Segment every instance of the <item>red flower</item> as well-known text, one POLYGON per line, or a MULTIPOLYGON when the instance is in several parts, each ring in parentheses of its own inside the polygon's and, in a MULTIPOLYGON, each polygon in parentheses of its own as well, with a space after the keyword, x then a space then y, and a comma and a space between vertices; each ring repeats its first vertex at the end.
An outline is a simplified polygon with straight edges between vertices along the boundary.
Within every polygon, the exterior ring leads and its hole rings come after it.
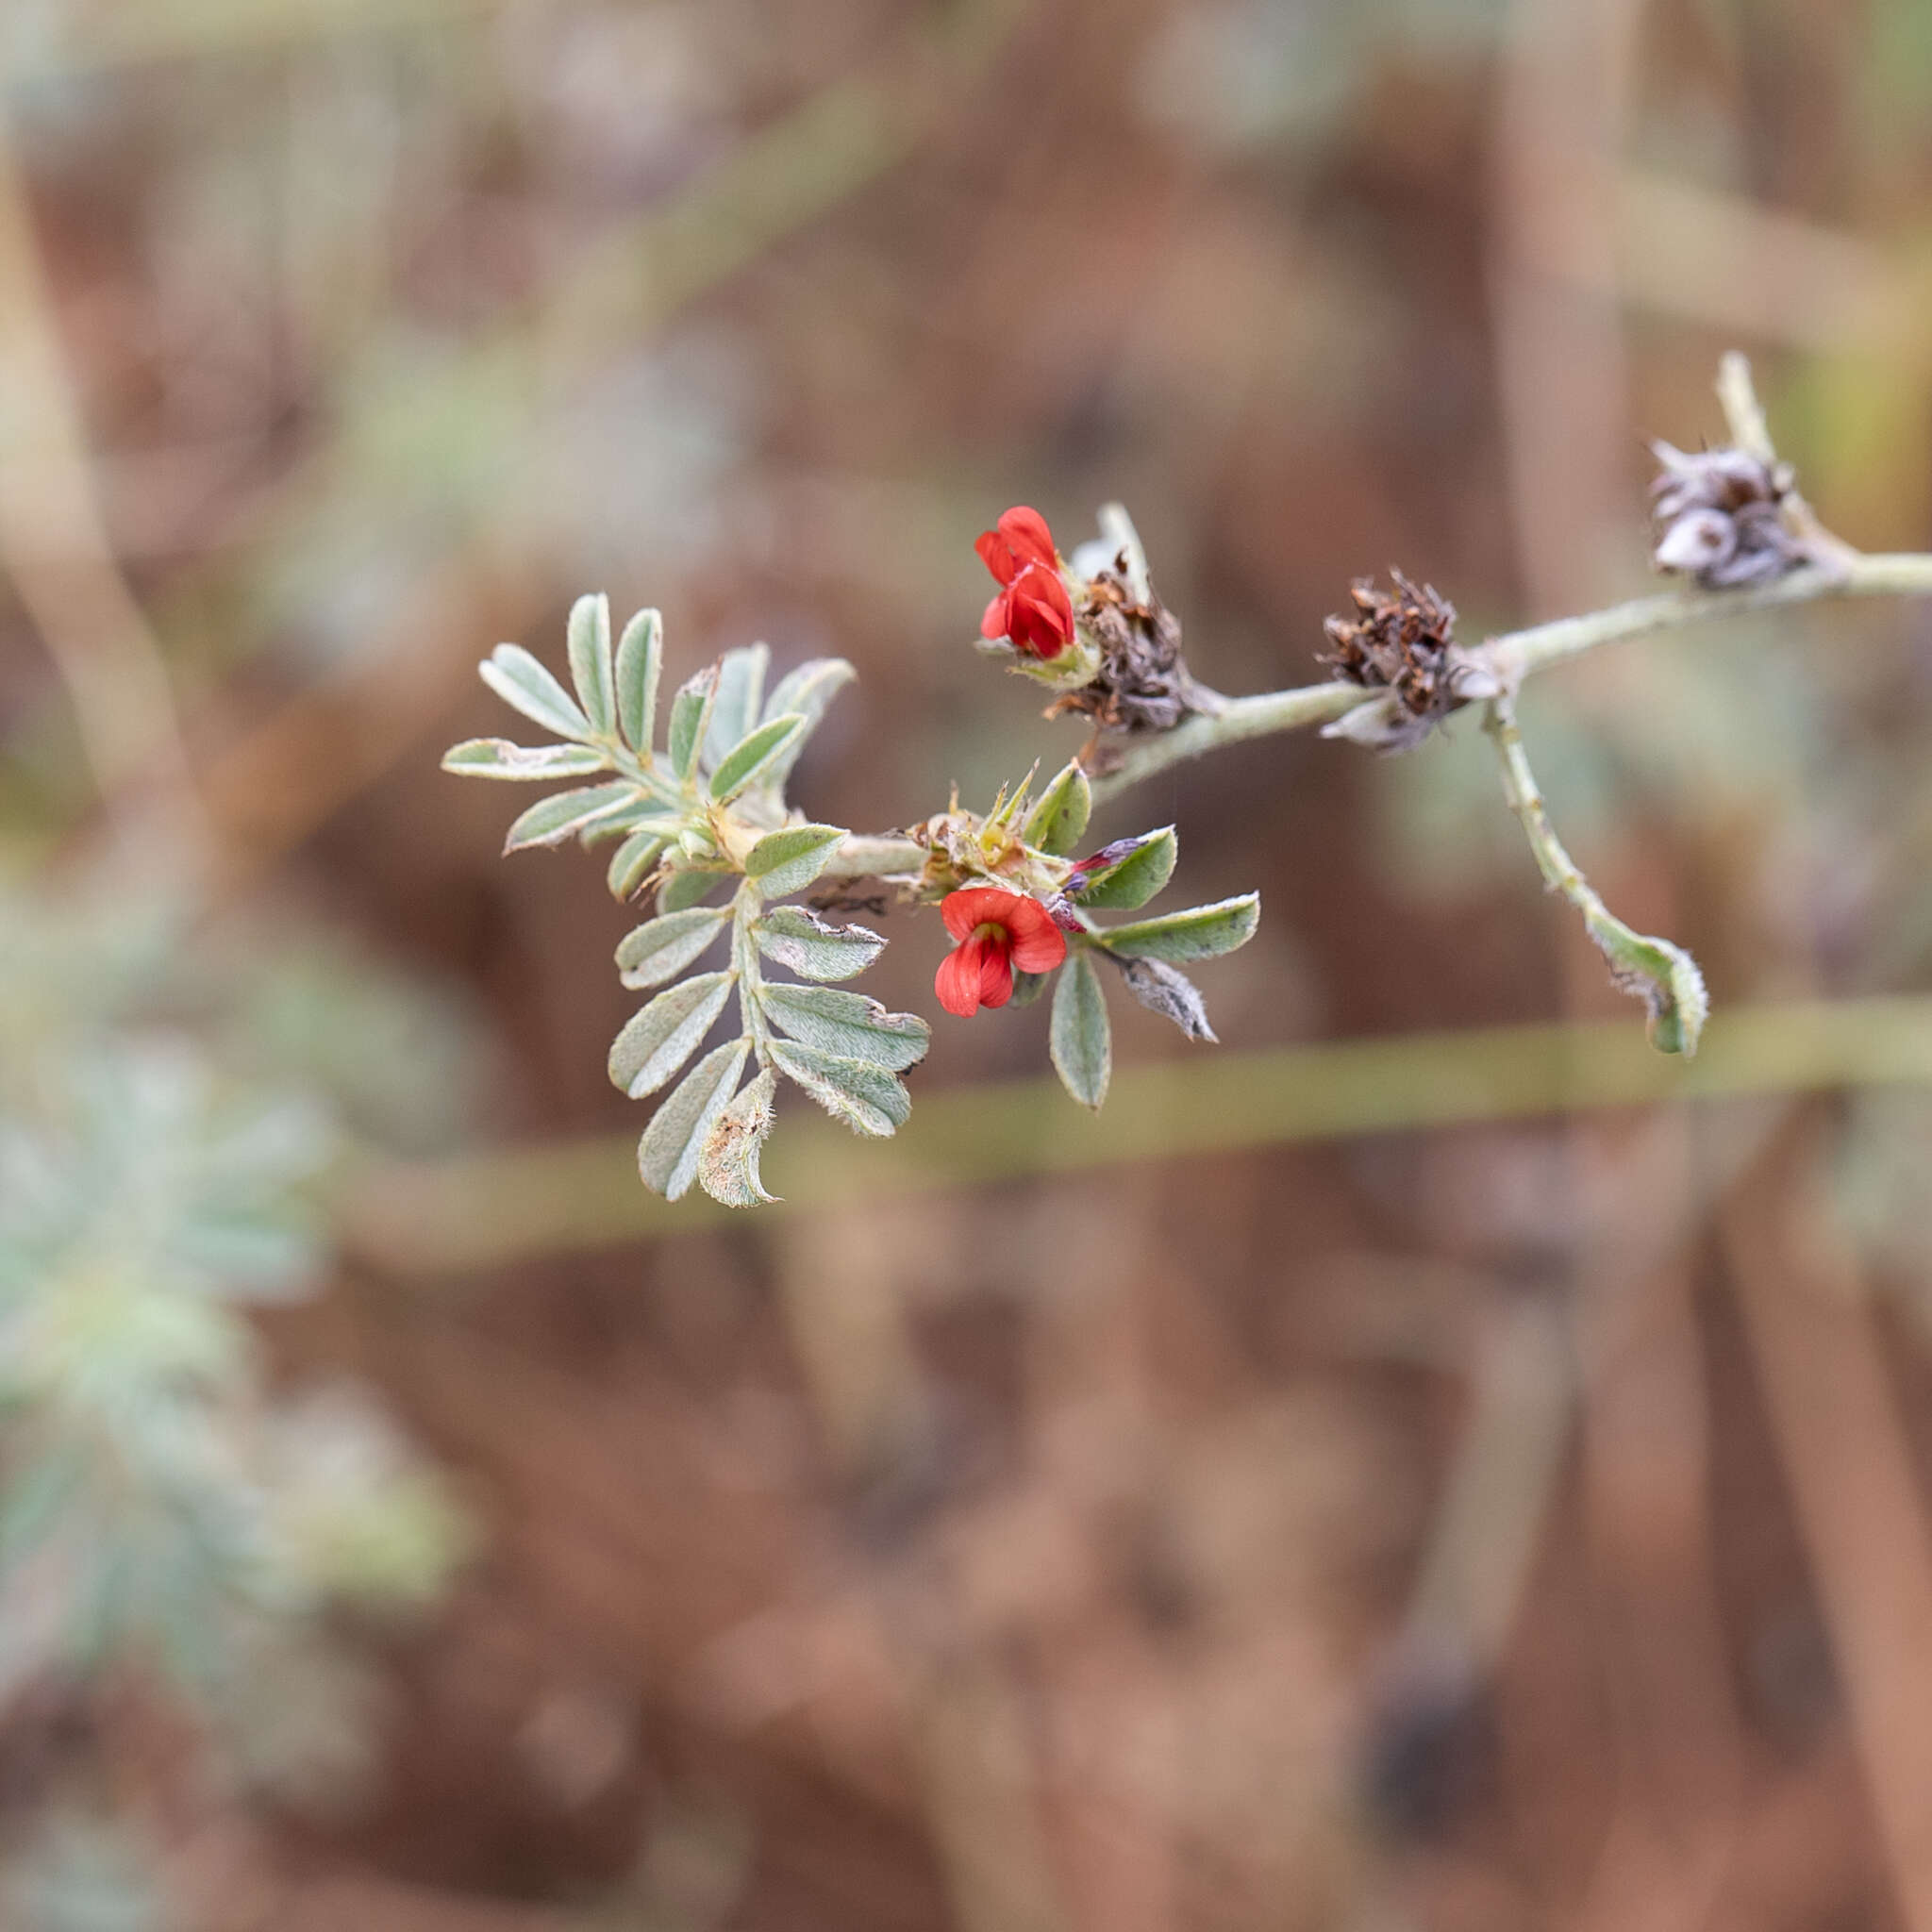
POLYGON ((1040 974, 1058 967, 1066 958, 1067 941, 1045 908, 1030 896, 991 888, 974 888, 953 891, 941 904, 941 915, 948 930, 959 942, 937 970, 936 990, 941 1006, 958 1017, 972 1017, 982 1005, 991 1008, 1004 1006, 1011 996, 1014 968, 1040 974))
POLYGON ((1052 536, 1043 517, 1028 507, 1011 508, 999 518, 996 529, 982 533, 975 542, 976 551, 1003 589, 989 604, 982 621, 982 634, 989 639, 1008 638, 1018 649, 1043 658, 1057 658, 1074 639, 1073 607, 1060 573, 1052 536))

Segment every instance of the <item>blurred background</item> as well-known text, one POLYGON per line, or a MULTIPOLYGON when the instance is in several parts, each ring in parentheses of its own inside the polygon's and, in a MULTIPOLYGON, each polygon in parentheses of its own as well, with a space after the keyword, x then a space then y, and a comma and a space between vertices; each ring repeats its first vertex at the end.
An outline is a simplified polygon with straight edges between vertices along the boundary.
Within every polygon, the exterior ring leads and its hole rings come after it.
MULTIPOLYGON (((1219 1053, 1117 1010, 1120 1081, 1098 1126, 1045 1086, 1045 1008, 938 1024, 903 1141, 861 1146, 791 1105, 766 1171, 815 1201, 746 1217, 644 1194, 604 1051, 630 1008, 608 956, 631 920, 579 852, 495 856, 517 796, 439 774, 444 745, 508 724, 473 667, 502 638, 561 665, 564 612, 584 589, 663 608, 675 677, 753 638, 858 666, 792 786, 811 816, 882 831, 1070 756, 1077 738, 969 648, 988 587, 971 541, 1010 502, 1037 504, 1069 550, 1107 497, 1129 503, 1200 676, 1231 692, 1304 682, 1350 576, 1398 564, 1458 603, 1465 638, 1643 591, 1645 438, 1715 439, 1718 353, 1750 351, 1781 447, 1828 524, 1868 549, 1932 545, 1932 5, 1902 0, 4 0, 0 69, 0 1924, 22 1932, 1169 1932, 1932 1927, 1932 612, 1835 605, 1624 644, 1536 681, 1524 722, 1560 830, 1622 916, 1697 952, 1719 1010, 1695 1068, 1663 1062, 1532 865, 1469 721, 1398 760, 1300 737, 1242 745, 1108 808, 1107 836, 1179 820, 1184 904, 1261 888, 1260 938, 1203 974, 1219 1053)), ((938 923, 891 912, 880 996, 931 1013, 938 923)))

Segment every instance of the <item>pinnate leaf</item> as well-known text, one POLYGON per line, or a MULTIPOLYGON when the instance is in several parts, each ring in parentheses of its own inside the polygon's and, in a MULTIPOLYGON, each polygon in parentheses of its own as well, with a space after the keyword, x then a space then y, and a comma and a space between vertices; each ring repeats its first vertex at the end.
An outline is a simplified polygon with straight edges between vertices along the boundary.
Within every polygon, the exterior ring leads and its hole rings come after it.
POLYGON ((725 652, 719 664, 719 681, 700 767, 715 769, 729 750, 759 722, 764 682, 770 657, 769 646, 761 642, 725 652))
POLYGON ((1091 811, 1091 783, 1076 758, 1061 770, 1048 785, 1031 809, 1022 832, 1024 841, 1035 849, 1057 857, 1069 857, 1084 833, 1091 811))
POLYGON ((671 707, 667 749, 670 764, 680 780, 688 781, 694 775, 719 675, 716 665, 701 670, 679 688, 671 707))
POLYGON ((744 1208, 774 1200, 763 1187, 758 1159, 773 1121, 772 1102, 777 1081, 773 1070, 766 1069, 713 1118, 704 1137, 698 1169, 699 1178, 707 1192, 725 1206, 744 1208))
POLYGON ((505 854, 538 846, 554 845, 636 807, 641 795, 636 785, 624 780, 555 793, 528 808, 513 822, 506 837, 505 854))
POLYGON ((567 651, 576 695, 594 731, 605 736, 612 732, 617 717, 608 600, 599 593, 581 596, 573 607, 567 625, 567 651))
POLYGON ((633 929, 619 944, 615 957, 623 985, 634 991, 666 983, 691 966, 717 938, 732 915, 728 907, 689 908, 652 919, 633 929))
POLYGON ((1122 841, 1129 848, 1105 867, 1089 874, 1088 883, 1073 894, 1078 904, 1086 908, 1133 909, 1146 903, 1166 886, 1178 858, 1175 829, 1169 825, 1133 841, 1122 841))
POLYGON ((512 643, 502 643, 479 667, 479 675, 495 693, 518 711, 563 738, 580 740, 591 736, 590 722, 554 676, 526 649, 512 643))
POLYGON ((745 861, 746 875, 757 881, 767 899, 781 898, 802 890, 824 872, 836 857, 847 834, 842 828, 816 824, 789 826, 763 836, 752 848, 745 861))
POLYGON ((724 803, 760 779, 771 764, 802 734, 806 722, 796 714, 785 714, 758 725, 731 747, 718 764, 709 783, 712 799, 724 803))
POLYGON ((475 739, 456 745, 443 755, 441 769, 455 774, 499 780, 534 781, 588 775, 610 768, 608 756, 593 747, 572 742, 527 748, 501 739, 475 739))
POLYGON ((662 619, 658 610, 649 608, 635 614, 626 625, 617 646, 614 674, 620 729, 625 740, 636 750, 649 757, 654 731, 662 651, 662 619))
POLYGON ((770 1046, 771 1058, 779 1070, 806 1090, 825 1110, 858 1132, 876 1137, 890 1137, 910 1115, 910 1097, 897 1076, 877 1066, 787 1040, 774 1039, 770 1046))
POLYGON ((872 964, 887 943, 881 936, 858 925, 840 927, 827 924, 801 907, 775 907, 764 913, 753 925, 753 935, 761 953, 803 978, 819 981, 834 981, 857 976, 872 964))
POLYGON ((1054 999, 1050 1028, 1050 1051, 1053 1063, 1069 1093, 1079 1103, 1097 1110, 1105 1099, 1111 1073, 1110 1028, 1103 991, 1091 957, 1085 949, 1074 951, 1061 970, 1054 999))
POLYGON ((918 1015, 891 1012, 874 999, 829 987, 767 984, 760 1002, 771 1020, 792 1038, 824 1052, 901 1072, 922 1060, 930 1043, 930 1027, 918 1015))
POLYGON ((608 1074, 614 1085, 637 1100, 663 1086, 690 1057, 724 1009, 738 977, 728 969, 690 978, 658 995, 627 1022, 613 1042, 608 1057, 608 1074))
POLYGON ((1178 963, 1232 952, 1252 938, 1258 923, 1258 893, 1249 893, 1213 904, 1112 927, 1095 935, 1096 941, 1120 958, 1145 958, 1178 963))

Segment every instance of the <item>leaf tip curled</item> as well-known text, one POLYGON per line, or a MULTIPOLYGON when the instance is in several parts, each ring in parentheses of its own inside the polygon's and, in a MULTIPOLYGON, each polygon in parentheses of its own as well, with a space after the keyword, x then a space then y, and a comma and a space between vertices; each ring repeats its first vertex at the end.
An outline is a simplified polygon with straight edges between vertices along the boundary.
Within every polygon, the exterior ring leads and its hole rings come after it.
POLYGON ((1605 955, 1614 985, 1644 1002, 1647 1009, 1646 1035, 1659 1052, 1690 1058, 1695 1054, 1709 1009, 1708 991, 1693 956, 1668 940, 1638 934, 1612 915, 1602 913, 1586 919, 1587 932, 1605 955))
POLYGON ((1662 1011, 1653 1010, 1648 1028, 1651 1041, 1663 1052, 1694 1058, 1708 1013, 1708 994, 1703 976, 1691 955, 1674 946, 1669 977, 1670 997, 1662 1011))
POLYGON ((704 1135, 698 1163, 698 1177, 706 1191, 725 1207, 741 1208, 775 1204, 779 1198, 765 1190, 759 1170, 759 1157, 772 1124, 775 1074, 769 1067, 715 1115, 704 1135))

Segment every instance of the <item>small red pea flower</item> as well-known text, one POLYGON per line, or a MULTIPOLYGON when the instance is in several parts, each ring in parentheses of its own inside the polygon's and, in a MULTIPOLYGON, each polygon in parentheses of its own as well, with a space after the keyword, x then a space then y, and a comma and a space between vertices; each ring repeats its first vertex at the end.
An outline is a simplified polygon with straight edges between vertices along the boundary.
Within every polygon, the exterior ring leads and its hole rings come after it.
POLYGON ((1045 520, 1030 507, 1015 507, 1001 514, 995 529, 984 532, 975 541, 975 550, 1003 589, 989 604, 982 620, 982 634, 989 639, 1008 639, 1020 650, 1045 659, 1058 657, 1074 640, 1074 618, 1071 601, 1060 573, 1053 539, 1045 520))
POLYGON ((959 1017, 971 1017, 983 1006, 992 1009, 1004 1006, 1012 995, 1014 969, 1040 974, 1060 966, 1067 954, 1067 941, 1045 908, 1030 896, 991 888, 971 888, 951 892, 941 904, 941 915, 948 931, 959 942, 937 969, 936 991, 942 1008, 959 1017))

